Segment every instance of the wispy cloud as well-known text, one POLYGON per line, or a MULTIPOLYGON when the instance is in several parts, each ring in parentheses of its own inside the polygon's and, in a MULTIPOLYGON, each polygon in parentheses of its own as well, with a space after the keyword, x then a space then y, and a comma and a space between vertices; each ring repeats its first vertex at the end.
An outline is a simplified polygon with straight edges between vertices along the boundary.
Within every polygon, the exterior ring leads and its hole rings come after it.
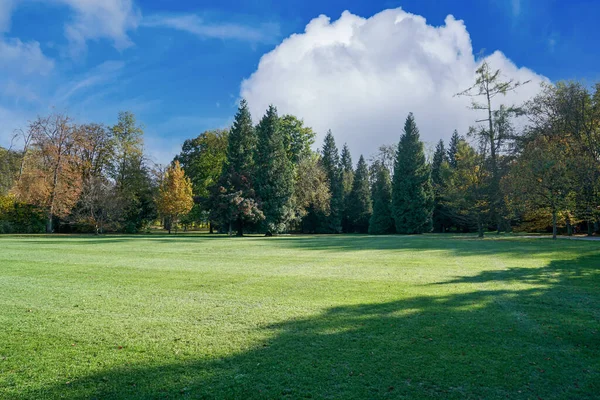
POLYGON ((0 0, 0 33, 8 32, 10 28, 12 9, 14 5, 14 0, 0 0))
POLYGON ((155 15, 144 18, 141 26, 159 28, 168 28, 186 32, 197 36, 201 38, 210 38, 240 40, 255 43, 272 43, 278 40, 280 33, 280 28, 278 23, 263 23, 255 25, 227 22, 209 22, 197 15, 193 14, 184 14, 182 15, 155 15))
POLYGON ((79 94, 99 85, 103 85, 114 82, 120 75, 126 63, 119 61, 107 61, 94 68, 84 75, 75 80, 70 84, 58 91, 53 102, 58 105, 68 103, 71 98, 79 94))

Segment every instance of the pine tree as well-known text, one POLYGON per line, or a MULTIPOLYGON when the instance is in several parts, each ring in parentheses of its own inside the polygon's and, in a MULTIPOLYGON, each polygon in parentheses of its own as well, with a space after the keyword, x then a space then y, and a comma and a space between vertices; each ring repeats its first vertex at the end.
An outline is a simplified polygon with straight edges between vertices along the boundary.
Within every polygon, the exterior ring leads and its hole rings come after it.
POLYGON ((454 130, 452 137, 451 136, 448 152, 448 161, 451 167, 454 169, 456 168, 456 156, 458 149, 459 143, 462 138, 458 134, 457 130, 454 130))
POLYGON ((257 138, 255 130, 253 126, 252 121, 247 102, 245 99, 242 99, 239 106, 238 111, 235 116, 233 125, 229 134, 226 165, 224 170, 231 168, 238 173, 244 175, 251 175, 253 171, 254 161, 254 154, 257 143, 257 138))
POLYGON ((432 225, 433 197, 429 167, 426 163, 423 144, 420 140, 419 131, 416 125, 413 114, 409 113, 405 123, 404 131, 400 139, 395 165, 392 196, 393 204, 392 210, 397 232, 404 234, 417 234, 431 231, 432 225))
POLYGON ((352 189, 348 197, 348 207, 349 227, 351 232, 367 233, 369 225, 369 220, 372 213, 371 195, 369 181, 369 173, 368 168, 363 156, 361 155, 359 160, 354 178, 352 189))
POLYGON ((342 176, 343 196, 343 204, 342 227, 343 232, 350 232, 349 206, 349 197, 354 181, 354 173, 351 155, 347 144, 344 144, 341 154, 340 167, 342 176))
POLYGON ((231 130, 229 134, 226 159, 218 184, 213 187, 210 200, 211 210, 211 219, 221 224, 221 229, 227 227, 230 233, 235 222, 238 236, 243 235, 245 224, 258 222, 264 218, 263 213, 259 210, 253 185, 252 177, 254 168, 254 153, 256 148, 257 140, 247 102, 242 99, 231 130))
POLYGON ((329 130, 324 141, 321 163, 327 175, 331 195, 330 206, 330 212, 328 216, 324 215, 320 215, 320 231, 327 233, 339 233, 342 231, 343 195, 343 191, 342 176, 340 168, 340 159, 333 135, 329 130))
POLYGON ((450 170, 448 157, 448 153, 445 148, 443 140, 440 140, 437 144, 433 158, 431 169, 431 178, 434 194, 433 226, 435 231, 440 232, 444 232, 449 228, 452 223, 448 209, 446 205, 446 201, 444 197, 446 190, 447 182, 450 170))
POLYGON ((291 201, 293 193, 293 167, 287 155, 282 131, 279 126, 280 121, 275 107, 271 105, 257 127, 258 143, 255 160, 256 164, 255 183, 256 192, 261 202, 261 207, 265 217, 262 225, 268 234, 280 233, 286 230, 289 222, 293 216, 293 211, 291 201))
POLYGON ((388 169, 379 162, 374 166, 375 174, 375 180, 372 193, 373 201, 373 212, 370 219, 368 233, 373 235, 388 234, 394 232, 394 222, 392 217, 391 206, 392 193, 390 175, 388 169))

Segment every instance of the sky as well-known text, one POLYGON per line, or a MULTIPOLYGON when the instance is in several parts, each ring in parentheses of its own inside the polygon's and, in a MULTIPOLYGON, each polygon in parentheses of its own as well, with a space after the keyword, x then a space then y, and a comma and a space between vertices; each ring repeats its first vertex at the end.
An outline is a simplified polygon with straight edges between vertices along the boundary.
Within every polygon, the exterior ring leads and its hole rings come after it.
POLYGON ((29 120, 56 111, 68 113, 77 122, 115 123, 119 111, 133 111, 145 129, 145 148, 153 162, 168 163, 179 150, 183 141, 204 131, 229 126, 241 97, 247 98, 256 123, 270 104, 277 106, 280 114, 291 113, 301 118, 318 133, 316 147, 330 128, 339 146, 347 142, 356 161, 361 153, 368 157, 374 153, 379 145, 397 143, 407 114, 413 112, 423 140, 431 148, 437 140, 449 138, 455 128, 463 134, 478 116, 468 108, 469 100, 452 96, 473 83, 477 66, 485 59, 507 79, 530 82, 499 102, 518 104, 536 94, 540 83, 569 79, 582 80, 589 84, 600 80, 600 27, 597 23, 600 2, 593 0, 407 0, 403 1, 321 0, 202 0, 0 0, 0 145, 9 146, 15 129, 26 129, 29 120))

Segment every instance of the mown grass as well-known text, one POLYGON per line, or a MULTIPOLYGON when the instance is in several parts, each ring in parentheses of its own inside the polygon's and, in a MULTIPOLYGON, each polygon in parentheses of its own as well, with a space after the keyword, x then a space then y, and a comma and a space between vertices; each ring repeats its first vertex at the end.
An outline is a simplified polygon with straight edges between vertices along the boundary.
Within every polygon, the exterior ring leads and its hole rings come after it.
POLYGON ((535 239, 485 239, 428 235, 416 237, 322 236, 226 238, 206 235, 171 236, 37 237, 0 236, 0 397, 9 399, 216 398, 285 398, 354 399, 396 398, 485 399, 588 399, 600 397, 600 243, 535 239))

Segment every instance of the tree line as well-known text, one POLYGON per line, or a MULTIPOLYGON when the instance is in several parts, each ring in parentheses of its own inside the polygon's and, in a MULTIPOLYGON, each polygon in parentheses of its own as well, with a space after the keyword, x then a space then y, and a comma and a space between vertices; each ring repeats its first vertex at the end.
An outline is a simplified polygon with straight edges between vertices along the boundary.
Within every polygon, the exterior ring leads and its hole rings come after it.
POLYGON ((208 226, 210 231, 241 235, 248 231, 270 235, 288 232, 323 233, 415 234, 429 232, 477 232, 542 231, 550 228, 553 233, 599 232, 600 210, 600 83, 590 88, 577 81, 543 85, 538 95, 521 105, 502 105, 503 96, 528 82, 503 81, 501 73, 483 62, 473 86, 456 95, 473 98, 472 107, 482 118, 462 136, 455 130, 448 144, 440 139, 431 155, 426 154, 415 116, 409 112, 397 144, 381 146, 368 160, 361 154, 356 165, 346 144, 339 151, 333 133, 329 130, 319 150, 313 150, 316 133, 295 115, 280 116, 273 105, 254 126, 247 102, 242 99, 230 129, 208 131, 184 141, 181 151, 167 168, 150 163, 144 155, 143 130, 130 112, 120 113, 116 125, 108 127, 98 124, 77 124, 62 113, 38 118, 17 135, 23 145, 20 150, 0 148, 0 232, 142 232, 158 222, 166 229, 208 226))

